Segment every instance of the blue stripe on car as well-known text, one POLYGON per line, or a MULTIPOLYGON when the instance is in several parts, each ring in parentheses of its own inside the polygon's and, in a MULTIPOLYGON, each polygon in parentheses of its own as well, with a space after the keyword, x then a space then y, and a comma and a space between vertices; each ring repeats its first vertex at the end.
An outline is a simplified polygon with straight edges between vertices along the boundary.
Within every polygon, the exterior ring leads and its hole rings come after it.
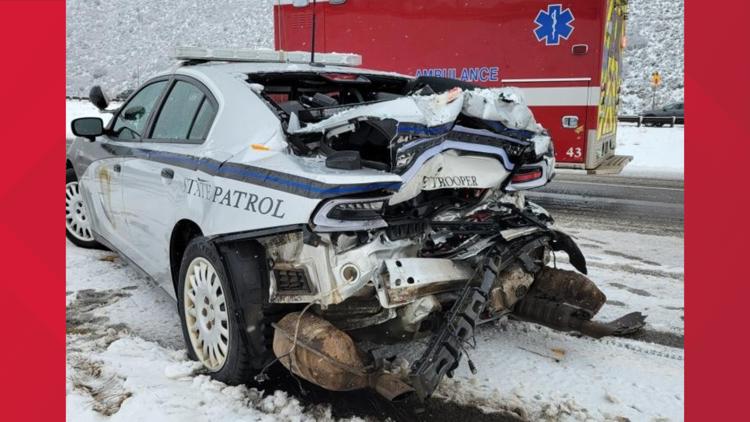
POLYGON ((399 190, 401 182, 382 182, 367 184, 341 185, 331 185, 309 179, 297 177, 283 177, 281 173, 272 170, 236 163, 222 163, 212 160, 171 152, 132 148, 131 153, 137 157, 188 168, 194 170, 200 169, 208 174, 261 185, 273 184, 274 188, 281 187, 286 187, 288 192, 305 196, 324 198, 345 194, 360 193, 378 190, 399 190))

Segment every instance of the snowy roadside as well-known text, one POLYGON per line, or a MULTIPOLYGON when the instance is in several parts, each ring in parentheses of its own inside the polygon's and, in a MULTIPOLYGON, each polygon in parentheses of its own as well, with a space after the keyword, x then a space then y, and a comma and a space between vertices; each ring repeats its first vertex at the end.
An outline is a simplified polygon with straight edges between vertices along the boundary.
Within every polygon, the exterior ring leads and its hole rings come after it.
MULTIPOLYGON (((144 279, 111 252, 83 250, 67 242, 67 373, 68 420, 99 421, 106 414, 110 420, 332 420, 330 407, 303 406, 298 399, 283 391, 270 392, 266 395, 254 388, 228 386, 211 380, 186 358, 174 302, 163 290, 144 279)), ((477 348, 469 352, 479 371, 474 377, 462 363, 454 379, 445 379, 435 396, 490 411, 511 411, 528 420, 682 420, 683 401, 683 349, 631 339, 611 338, 596 340, 576 337, 524 322, 504 321, 477 330, 477 348)), ((568 227, 589 259, 590 274, 609 298, 598 319, 608 320, 636 310, 648 314, 647 330, 683 335, 683 239, 568 227)), ((557 265, 567 266, 560 256, 557 265)))
POLYGON ((305 407, 296 399, 281 391, 267 393, 243 386, 228 386, 199 373, 199 365, 187 359, 182 343, 180 328, 174 302, 163 290, 144 279, 111 252, 80 249, 66 241, 67 315, 67 384, 66 389, 67 419, 77 421, 100 421, 105 419, 113 421, 140 421, 144 420, 177 421, 249 420, 256 421, 319 421, 332 420, 330 409, 323 407, 305 407))
POLYGON ((621 155, 630 155, 634 157, 622 172, 623 176, 660 178, 665 179, 675 179, 680 180, 684 179, 684 126, 666 127, 649 127, 628 123, 620 123, 618 127, 616 154, 621 155))
MULTIPOLYGON (((479 372, 474 377, 465 365, 461 365, 454 379, 444 381, 438 392, 439 396, 460 402, 471 403, 490 409, 501 403, 507 408, 520 408, 530 420, 682 420, 684 401, 684 349, 625 338, 605 338, 597 340, 560 333, 538 325, 514 321, 504 321, 478 331, 476 349, 469 352, 479 372)), ((605 293, 609 299, 595 319, 608 321, 633 311, 640 311, 648 315, 645 331, 670 333, 681 340, 684 330, 684 286, 683 239, 578 228, 566 228, 576 239, 588 260, 589 275, 605 293)), ((558 266, 571 269, 562 257, 558 257, 558 266)))

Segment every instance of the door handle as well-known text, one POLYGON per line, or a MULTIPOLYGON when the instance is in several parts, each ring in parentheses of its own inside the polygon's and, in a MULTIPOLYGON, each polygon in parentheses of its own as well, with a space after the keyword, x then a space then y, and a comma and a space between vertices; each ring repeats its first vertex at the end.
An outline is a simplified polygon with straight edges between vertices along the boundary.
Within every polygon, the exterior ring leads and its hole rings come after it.
POLYGON ((121 165, 119 164, 115 164, 113 167, 113 171, 119 173, 121 172, 121 165))
POLYGON ((167 168, 163 168, 161 171, 161 177, 168 179, 173 179, 174 177, 174 171, 171 169, 167 168))

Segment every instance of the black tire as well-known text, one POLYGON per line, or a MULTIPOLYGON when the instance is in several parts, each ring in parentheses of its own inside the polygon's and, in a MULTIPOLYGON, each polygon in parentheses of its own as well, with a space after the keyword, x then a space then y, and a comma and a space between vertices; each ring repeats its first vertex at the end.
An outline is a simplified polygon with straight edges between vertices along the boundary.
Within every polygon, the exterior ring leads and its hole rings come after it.
MULTIPOLYGON (((91 233, 90 229, 82 234, 75 233, 70 229, 68 224, 66 224, 66 236, 71 242, 80 247, 92 249, 106 249, 99 243, 93 239, 93 233, 91 233)), ((73 168, 66 168, 66 194, 68 194, 68 190, 71 185, 75 185, 76 192, 78 179, 73 168)), ((81 206, 80 212, 82 212, 85 218, 90 218, 86 212, 85 207, 81 206)), ((69 216, 68 208, 66 205, 66 220, 69 216)))
POLYGON ((264 301, 262 271, 265 267, 265 256, 257 253, 258 245, 253 242, 233 246, 231 251, 220 251, 206 237, 196 237, 190 241, 182 258, 177 289, 178 307, 185 342, 190 359, 201 361, 197 354, 189 333, 186 318, 185 288, 190 265, 197 258, 204 258, 214 267, 223 292, 229 318, 227 351, 223 365, 219 368, 212 369, 205 365, 213 378, 230 385, 247 384, 272 358, 270 330, 270 323, 263 314, 264 301))

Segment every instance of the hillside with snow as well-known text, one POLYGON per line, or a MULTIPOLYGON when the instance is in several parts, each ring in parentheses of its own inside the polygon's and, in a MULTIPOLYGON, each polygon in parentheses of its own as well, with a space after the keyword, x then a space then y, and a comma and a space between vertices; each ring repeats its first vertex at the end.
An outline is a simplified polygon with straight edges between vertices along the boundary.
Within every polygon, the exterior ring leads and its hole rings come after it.
POLYGON ((656 90, 656 105, 684 101, 684 2, 680 0, 630 0, 627 36, 628 40, 623 69, 623 83, 621 93, 621 114, 632 114, 650 108, 653 94, 650 82, 651 72, 658 71, 662 77, 662 85, 656 90))
MULTIPOLYGON (((172 48, 178 45, 192 45, 210 47, 260 47, 271 48, 273 44, 272 0, 217 0, 209 2, 194 0, 133 0, 126 2, 99 0, 68 0, 66 4, 67 14, 66 60, 67 68, 66 93, 71 96, 86 96, 91 85, 100 84, 113 96, 137 86, 150 75, 171 65, 169 57, 172 48)), ((650 106, 652 93, 648 78, 653 70, 658 70, 663 78, 663 84, 657 93, 657 103, 662 104, 682 100, 684 93, 683 45, 684 41, 683 21, 684 7, 682 0, 631 0, 628 27, 629 43, 623 67, 624 79, 621 96, 621 113, 632 113, 650 106)))
POLYGON ((67 76, 66 91, 68 96, 86 96, 91 85, 101 85, 112 96, 136 87, 154 73, 169 67, 174 62, 169 57, 174 46, 187 45, 213 47, 260 47, 271 48, 273 44, 272 0, 216 0, 212 1, 192 0, 133 0, 125 2, 101 0, 68 0, 66 4, 67 20, 66 50, 67 76))

